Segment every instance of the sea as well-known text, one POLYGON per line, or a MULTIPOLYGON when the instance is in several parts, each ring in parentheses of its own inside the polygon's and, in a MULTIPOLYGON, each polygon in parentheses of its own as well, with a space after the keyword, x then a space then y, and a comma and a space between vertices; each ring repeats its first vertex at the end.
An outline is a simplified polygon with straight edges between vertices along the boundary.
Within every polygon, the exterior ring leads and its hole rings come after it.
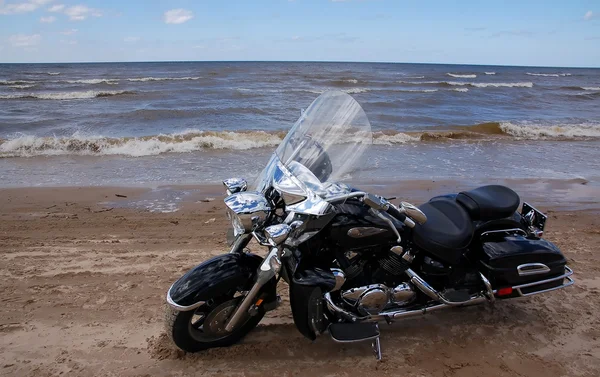
POLYGON ((250 180, 257 176, 278 144, 303 111, 322 92, 339 89, 353 96, 365 109, 374 131, 374 142, 356 173, 346 179, 373 183, 409 180, 453 180, 480 182, 502 179, 530 179, 577 180, 584 183, 600 181, 600 69, 421 64, 274 62, 153 62, 145 63, 0 64, 0 187, 62 186, 145 186, 211 184, 230 177, 244 177, 250 180))

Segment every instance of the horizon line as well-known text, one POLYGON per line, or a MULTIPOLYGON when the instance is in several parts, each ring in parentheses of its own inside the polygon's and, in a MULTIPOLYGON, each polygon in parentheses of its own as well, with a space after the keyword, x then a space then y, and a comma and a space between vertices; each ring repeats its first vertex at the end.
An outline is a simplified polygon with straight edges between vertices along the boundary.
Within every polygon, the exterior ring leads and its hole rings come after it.
POLYGON ((415 62, 381 61, 365 61, 337 60, 244 60, 156 60, 138 61, 132 60, 130 61, 65 61, 43 62, 0 62, 0 65, 4 65, 13 64, 18 65, 23 64, 38 64, 42 65, 63 64, 118 64, 129 63, 133 64, 140 63, 328 63, 337 64, 341 63, 352 64, 404 64, 427 65, 445 65, 468 66, 493 67, 507 67, 530 68, 555 68, 578 69, 600 69, 600 66, 593 67, 591 66, 563 66, 541 65, 520 65, 498 64, 462 63, 415 62))

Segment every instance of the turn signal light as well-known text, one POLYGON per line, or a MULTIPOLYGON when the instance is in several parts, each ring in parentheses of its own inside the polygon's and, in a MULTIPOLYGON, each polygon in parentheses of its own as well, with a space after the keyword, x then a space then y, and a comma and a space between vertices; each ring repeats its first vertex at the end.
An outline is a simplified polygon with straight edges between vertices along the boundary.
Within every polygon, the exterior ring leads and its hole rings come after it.
POLYGON ((500 296, 506 296, 511 295, 513 291, 512 287, 507 287, 509 288, 502 288, 497 291, 497 295, 500 296))

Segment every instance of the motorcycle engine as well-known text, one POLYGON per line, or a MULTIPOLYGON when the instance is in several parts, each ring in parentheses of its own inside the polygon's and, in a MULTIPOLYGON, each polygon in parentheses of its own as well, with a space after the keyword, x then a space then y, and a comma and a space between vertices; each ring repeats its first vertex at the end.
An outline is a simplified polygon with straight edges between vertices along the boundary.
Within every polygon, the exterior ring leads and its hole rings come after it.
POLYGON ((375 284, 359 287, 349 289, 341 292, 341 296, 345 302, 354 307, 363 314, 376 314, 380 312, 389 305, 396 305, 403 306, 412 302, 415 298, 416 294, 412 286, 408 283, 402 283, 392 289, 382 284, 375 284))

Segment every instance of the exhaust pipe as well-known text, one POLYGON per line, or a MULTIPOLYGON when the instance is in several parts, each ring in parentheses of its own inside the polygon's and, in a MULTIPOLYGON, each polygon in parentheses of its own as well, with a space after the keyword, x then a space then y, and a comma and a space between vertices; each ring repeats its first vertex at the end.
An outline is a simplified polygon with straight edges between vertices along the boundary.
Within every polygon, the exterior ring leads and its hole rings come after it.
POLYGON ((388 321, 392 319, 399 319, 423 315, 435 311, 452 307, 478 305, 487 301, 486 297, 479 295, 473 297, 469 300, 459 304, 449 305, 444 303, 440 303, 412 310, 398 310, 386 312, 382 312, 376 315, 372 315, 360 317, 341 308, 334 303, 329 292, 324 294, 324 297, 328 308, 333 312, 338 314, 352 322, 369 321, 388 321))

